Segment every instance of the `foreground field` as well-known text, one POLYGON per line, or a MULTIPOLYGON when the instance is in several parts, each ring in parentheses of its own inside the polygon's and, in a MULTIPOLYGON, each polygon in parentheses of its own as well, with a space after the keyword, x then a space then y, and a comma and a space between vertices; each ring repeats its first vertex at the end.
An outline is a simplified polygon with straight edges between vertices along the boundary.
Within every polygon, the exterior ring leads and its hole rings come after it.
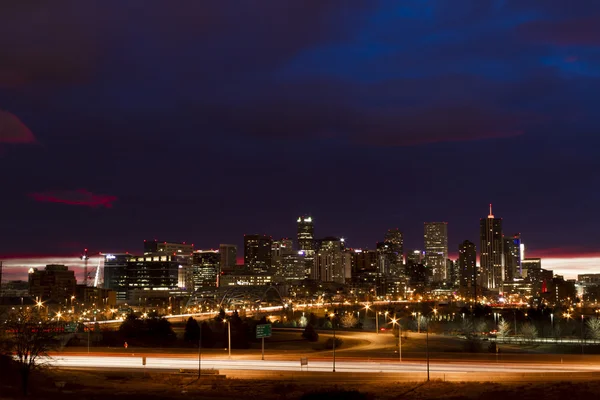
MULTIPOLYGON (((32 383, 29 397, 37 399, 132 399, 226 399, 253 398, 263 400, 278 399, 329 399, 475 399, 498 400, 514 399, 537 399, 594 398, 600 389, 600 381, 592 380, 572 382, 568 381, 516 383, 466 382, 395 382, 338 376, 334 379, 313 379, 309 377, 282 380, 244 379, 231 379, 215 376, 206 376, 199 380, 194 375, 182 373, 96 372, 60 370, 46 370, 36 374, 32 383)), ((16 374, 4 370, 0 380, 0 399, 22 398, 16 374)))

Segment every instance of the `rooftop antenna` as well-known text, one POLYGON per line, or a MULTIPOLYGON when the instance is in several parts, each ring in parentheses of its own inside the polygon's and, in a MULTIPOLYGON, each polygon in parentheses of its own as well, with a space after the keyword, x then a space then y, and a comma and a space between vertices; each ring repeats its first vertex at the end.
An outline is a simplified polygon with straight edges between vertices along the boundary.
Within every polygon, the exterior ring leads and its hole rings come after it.
POLYGON ((489 206, 489 210, 490 209, 488 218, 494 218, 494 216, 492 212, 492 205, 490 202, 489 206))

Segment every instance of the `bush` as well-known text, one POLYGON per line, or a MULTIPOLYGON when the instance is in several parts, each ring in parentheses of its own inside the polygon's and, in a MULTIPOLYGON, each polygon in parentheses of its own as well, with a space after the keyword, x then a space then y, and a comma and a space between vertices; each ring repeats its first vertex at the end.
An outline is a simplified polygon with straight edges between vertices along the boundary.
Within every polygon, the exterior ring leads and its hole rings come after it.
POLYGON ((302 338, 306 339, 311 342, 317 342, 319 338, 318 334, 315 330, 313 326, 314 325, 308 324, 302 334, 302 338))
MULTIPOLYGON (((334 339, 335 338, 331 337, 327 339, 325 343, 325 349, 329 350, 333 349, 334 339)), ((336 337, 335 340, 335 347, 336 349, 342 346, 343 342, 343 340, 338 337, 336 337)))

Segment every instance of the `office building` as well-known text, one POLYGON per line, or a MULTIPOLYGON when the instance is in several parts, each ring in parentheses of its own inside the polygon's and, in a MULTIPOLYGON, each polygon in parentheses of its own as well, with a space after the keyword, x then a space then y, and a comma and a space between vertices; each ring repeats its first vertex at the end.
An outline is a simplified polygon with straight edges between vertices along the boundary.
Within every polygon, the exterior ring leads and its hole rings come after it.
POLYGON ((298 281, 302 280, 306 278, 306 265, 305 256, 303 251, 298 251, 291 254, 286 254, 282 256, 281 263, 281 270, 277 272, 277 277, 286 282, 294 281, 298 281))
POLYGON ((460 282, 459 287, 461 295, 467 298, 476 298, 478 294, 477 288, 478 276, 476 254, 476 248, 475 244, 467 240, 466 240, 459 245, 459 257, 458 261, 459 271, 459 278, 460 282))
POLYGON ((424 257, 424 252, 420 250, 416 249, 412 250, 411 250, 406 253, 406 265, 413 264, 419 264, 423 263, 424 257))
POLYGON ((305 261, 305 273, 306 277, 311 277, 312 272, 316 247, 314 232, 314 222, 311 216, 300 216, 297 220, 297 236, 298 250, 303 252, 303 254, 305 261))
POLYGON ((138 291, 164 291, 181 289, 181 277, 180 270, 191 270, 191 257, 187 256, 181 256, 169 254, 161 255, 151 254, 153 255, 136 256, 132 257, 127 263, 125 280, 127 289, 128 300, 131 300, 132 292, 138 291))
POLYGON ((271 273, 275 276, 283 276, 283 259, 288 255, 293 255, 298 253, 293 251, 293 240, 285 238, 280 240, 275 240, 272 242, 271 253, 271 261, 272 269, 271 273))
POLYGON ((264 273, 242 274, 235 273, 231 274, 226 274, 220 277, 220 287, 235 286, 262 286, 269 285, 273 282, 273 278, 271 274, 264 273))
POLYGON ((424 264, 430 268, 433 274, 432 278, 434 283, 444 282, 447 278, 446 269, 446 265, 448 257, 448 241, 447 222, 430 222, 428 223, 424 223, 424 250, 425 248, 424 264))
POLYGON ((403 233, 398 230, 400 229, 397 228, 393 229, 389 229, 386 233, 384 239, 384 243, 387 244, 390 250, 394 257, 390 261, 393 266, 395 266, 391 268, 394 269, 394 267, 399 268, 404 264, 404 242, 403 233))
POLYGON ((391 248, 391 245, 385 242, 379 242, 376 244, 377 262, 377 269, 378 273, 382 276, 390 276, 391 274, 392 266, 394 266, 397 258, 391 248))
POLYGON ((75 293, 76 282, 75 273, 66 266, 62 265, 51 264, 46 266, 44 270, 39 270, 36 268, 31 268, 28 275, 29 289, 29 293, 31 297, 44 301, 49 300, 62 304, 67 304, 75 293))
POLYGON ((376 250, 360 249, 348 249, 347 252, 349 252, 351 256, 351 271, 352 275, 359 274, 365 272, 376 272, 378 268, 378 254, 376 250))
POLYGON ((196 250, 192 256, 192 278, 195 290, 198 290, 202 288, 214 287, 218 287, 218 281, 220 273, 220 267, 221 255, 218 250, 196 250))
POLYGON ((480 219, 480 254, 481 276, 481 282, 482 286, 488 289, 500 289, 505 278, 504 263, 504 258, 502 226, 502 219, 494 217, 490 203, 490 212, 487 218, 480 219))
POLYGON ((117 302, 125 302, 127 299, 127 266, 133 255, 127 254, 106 254, 105 257, 103 272, 104 270, 104 278, 103 287, 114 291, 117 302))
POLYGON ((505 268, 505 281, 512 281, 521 278, 522 274, 522 269, 521 258, 523 251, 523 246, 521 242, 520 234, 516 234, 511 237, 504 237, 503 241, 504 241, 503 245, 505 268))
POLYGON ((115 308, 117 304, 116 292, 110 289, 95 287, 91 287, 84 285, 77 285, 75 296, 77 304, 83 304, 83 308, 95 308, 105 310, 115 308))
POLYGON ((344 256, 344 240, 339 238, 332 237, 328 237, 318 241, 319 247, 314 259, 314 265, 312 273, 312 279, 328 282, 345 283, 346 279, 350 279, 351 260, 351 256, 344 256))
POLYGON ((235 270, 237 262, 237 246, 230 244, 220 244, 219 248, 220 258, 220 270, 224 272, 231 272, 235 270))
POLYGON ((155 240, 151 241, 144 240, 144 254, 154 254, 158 253, 162 254, 185 255, 191 255, 194 249, 194 244, 186 244, 186 242, 173 242, 159 241, 155 240))
POLYGON ((312 217, 308 216, 302 216, 297 218, 297 234, 298 250, 304 250, 306 255, 310 256, 311 252, 315 252, 315 246, 314 225, 312 217))
POLYGON ((255 235, 244 235, 244 259, 245 267, 255 273, 267 273, 271 270, 272 262, 271 256, 272 242, 271 236, 254 234, 255 235))
POLYGON ((523 278, 528 278, 530 275, 535 274, 538 272, 542 269, 542 265, 541 258, 524 258, 521 263, 522 267, 522 270, 523 278))

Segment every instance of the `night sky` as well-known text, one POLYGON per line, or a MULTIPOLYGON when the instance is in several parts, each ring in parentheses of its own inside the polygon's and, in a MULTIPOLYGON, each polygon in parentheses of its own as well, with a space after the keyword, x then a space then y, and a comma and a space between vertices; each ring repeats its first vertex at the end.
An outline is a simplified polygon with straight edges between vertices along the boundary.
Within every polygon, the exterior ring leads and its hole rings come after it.
POLYGON ((242 245, 243 233, 266 233, 276 237, 295 237, 297 216, 309 212, 316 222, 316 236, 344 236, 351 247, 374 247, 388 228, 399 228, 405 232, 406 248, 422 248, 424 221, 448 221, 451 254, 465 238, 478 243, 479 218, 487 216, 489 203, 494 203, 494 215, 504 218, 505 234, 520 232, 529 251, 541 256, 588 255, 599 252, 600 146, 600 4, 599 0, 281 1, 64 1, 42 2, 22 0, 0 4, 0 229, 0 256, 76 254, 86 247, 94 251, 141 251, 143 239, 193 242, 197 248, 216 248, 220 242, 242 245))

